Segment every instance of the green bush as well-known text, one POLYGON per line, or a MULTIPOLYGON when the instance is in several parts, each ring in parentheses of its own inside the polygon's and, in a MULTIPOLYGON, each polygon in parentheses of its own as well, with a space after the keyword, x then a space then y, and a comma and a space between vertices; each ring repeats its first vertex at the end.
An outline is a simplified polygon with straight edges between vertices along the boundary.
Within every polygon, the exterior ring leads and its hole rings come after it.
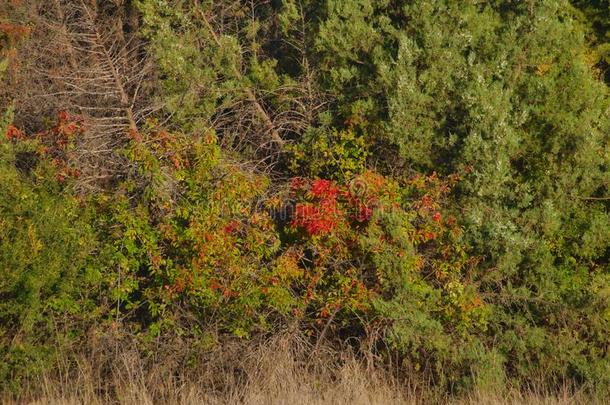
POLYGON ((56 170, 50 161, 44 159, 38 150, 40 146, 36 141, 14 142, 7 141, 5 130, 0 140, 0 273, 0 385, 18 386, 21 377, 38 369, 49 362, 65 336, 75 337, 83 333, 89 319, 97 310, 96 303, 91 300, 93 290, 99 277, 99 263, 93 263, 90 259, 96 248, 94 233, 90 226, 88 212, 82 201, 56 180, 56 170))
POLYGON ((563 379, 607 386, 608 365, 607 338, 602 337, 609 328, 607 316, 608 302, 592 288, 608 276, 610 214, 608 210, 610 101, 607 87, 599 80, 581 31, 566 1, 462 3, 447 1, 417 1, 400 6, 390 2, 353 1, 347 2, 326 1, 316 41, 323 86, 340 100, 335 111, 347 118, 352 107, 365 101, 369 104, 367 120, 386 144, 393 144, 401 160, 390 152, 386 166, 394 174, 405 168, 448 173, 465 169, 470 171, 451 198, 453 206, 460 209, 471 254, 484 257, 474 277, 482 294, 494 310, 485 340, 502 356, 507 377, 519 382, 533 381, 554 384, 563 379))

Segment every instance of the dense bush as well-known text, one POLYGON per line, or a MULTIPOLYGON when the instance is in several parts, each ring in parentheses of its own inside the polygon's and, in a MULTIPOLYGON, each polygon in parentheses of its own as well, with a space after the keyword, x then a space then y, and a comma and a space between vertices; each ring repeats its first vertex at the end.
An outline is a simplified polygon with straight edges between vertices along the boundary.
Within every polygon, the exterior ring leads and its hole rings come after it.
MULTIPOLYGON (((474 264, 461 245, 462 229, 442 207, 457 175, 445 181, 435 176, 414 178, 402 185, 369 171, 344 184, 322 179, 293 178, 289 188, 261 200, 267 187, 266 178, 245 173, 220 159, 213 135, 196 139, 151 128, 147 134, 134 134, 124 153, 136 166, 137 178, 124 180, 116 193, 92 195, 85 199, 73 197, 65 163, 55 156, 69 147, 50 136, 77 124, 64 122, 65 113, 53 129, 31 138, 11 126, 3 143, 5 154, 17 157, 29 148, 34 159, 27 173, 19 170, 20 163, 14 159, 5 159, 7 191, 3 196, 10 210, 4 217, 2 267, 13 269, 22 278, 9 285, 5 302, 7 321, 36 344, 55 344, 65 336, 40 336, 31 329, 36 314, 54 322, 61 313, 74 323, 96 315, 98 322, 116 321, 149 337, 174 333, 198 336, 212 326, 245 337, 254 332, 270 332, 295 320, 312 332, 323 329, 335 335, 350 334, 364 338, 374 322, 388 332, 388 339, 401 349, 434 338, 429 347, 442 343, 445 331, 464 333, 485 326, 488 310, 480 296, 465 283, 474 264), (10 202, 12 194, 31 202, 32 220, 41 230, 22 221, 24 207, 10 202), (96 295, 82 293, 95 288, 96 295), (28 244, 12 249, 16 242, 28 244), (16 292, 21 289, 28 301, 16 292), (21 229, 22 236, 11 229, 21 229)), ((18 332, 7 327, 6 339, 14 339, 18 332)))
POLYGON ((65 190, 62 178, 63 168, 58 168, 56 162, 46 157, 45 147, 35 139, 21 139, 26 136, 10 124, 4 131, 0 144, 0 262, 2 273, 0 284, 0 385, 19 386, 21 376, 46 366, 51 362, 53 347, 61 344, 61 335, 75 339, 82 334, 88 322, 99 309, 92 299, 92 291, 100 276, 100 264, 91 260, 96 250, 96 244, 87 209, 83 201, 65 190))

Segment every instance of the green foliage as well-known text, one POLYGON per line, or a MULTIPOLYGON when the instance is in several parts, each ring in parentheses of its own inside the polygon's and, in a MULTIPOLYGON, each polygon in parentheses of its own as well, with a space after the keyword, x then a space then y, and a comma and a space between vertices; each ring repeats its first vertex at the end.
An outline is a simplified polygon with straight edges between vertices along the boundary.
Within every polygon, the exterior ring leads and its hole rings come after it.
MULTIPOLYGON (((607 275, 610 227, 607 199, 610 174, 608 96, 607 86, 597 80, 581 30, 571 17, 571 9, 562 1, 512 3, 500 1, 483 4, 476 2, 418 1, 399 7, 390 2, 353 1, 348 4, 328 2, 326 19, 321 22, 318 49, 325 86, 342 102, 336 112, 349 116, 345 109, 364 100, 373 100, 368 117, 387 142, 395 145, 406 165, 425 170, 455 171, 467 168, 471 171, 452 199, 462 209, 467 235, 474 253, 485 257, 476 276, 482 293, 494 303, 489 338, 499 344, 500 353, 514 363, 507 372, 521 382, 535 375, 554 383, 565 377, 595 383, 607 382, 608 359, 592 348, 605 346, 603 333, 609 326, 604 316, 608 304, 591 291, 598 277, 607 275), (584 335, 594 324, 595 333, 584 335)), ((388 169, 393 171, 395 162, 388 161, 388 169)))
POLYGON ((266 189, 267 181, 264 177, 245 173, 227 162, 219 160, 218 147, 212 134, 196 139, 179 134, 173 134, 153 128, 147 133, 134 135, 134 139, 127 148, 126 154, 139 168, 139 177, 147 180, 145 184, 124 183, 125 194, 100 201, 97 229, 105 229, 106 253, 117 268, 114 279, 108 281, 121 318, 140 323, 140 327, 154 334, 184 328, 183 333, 198 334, 180 315, 182 305, 186 305, 201 325, 212 323, 222 329, 245 337, 254 328, 266 328, 266 312, 272 309, 283 315, 290 305, 291 296, 284 285, 263 294, 262 290, 280 270, 270 262, 280 246, 269 214, 253 205, 266 189), (127 199, 130 194, 137 198, 127 199))
POLYGON ((14 106, 10 105, 4 113, 3 111, 3 116, 1 121, 0 122, 0 135, 3 139, 7 137, 6 136, 9 126, 13 121, 14 115, 14 106))
POLYGON ((82 323, 76 326, 72 323, 77 319, 82 322, 88 318, 87 311, 94 310, 95 306, 88 298, 97 273, 89 259, 95 248, 93 233, 87 221, 87 212, 83 210, 83 204, 55 181, 55 170, 50 163, 39 158, 36 141, 15 143, 9 142, 3 133, 0 143, 0 294, 0 385, 8 384, 16 388, 24 374, 31 373, 47 361, 58 347, 59 335, 71 333, 75 330, 81 332, 82 323))
POLYGON ((357 134, 353 129, 343 130, 316 128, 311 128, 303 137, 302 141, 294 146, 291 152, 291 169, 295 172, 303 172, 312 177, 319 177, 346 181, 361 173, 365 170, 366 159, 368 155, 365 137, 357 134))
POLYGON ((598 66, 601 75, 605 80, 606 84, 610 83, 610 47, 610 3, 606 0, 582 1, 584 0, 575 0, 571 1, 577 10, 576 17, 581 20, 586 27, 592 44, 591 51, 592 62, 598 66))
POLYGON ((8 68, 8 59, 6 58, 2 58, 4 59, 0 59, 0 80, 3 79, 4 75, 8 68))
POLYGON ((179 125, 182 131, 203 131, 213 126, 222 129, 223 142, 229 146, 234 142, 243 142, 243 134, 235 131, 249 131, 248 126, 240 127, 241 122, 254 122, 256 128, 268 131, 269 119, 262 106, 268 104, 270 109, 285 110, 291 104, 290 95, 295 84, 290 78, 277 72, 277 61, 262 48, 270 38, 270 22, 264 19, 265 13, 246 4, 231 1, 205 2, 150 0, 139 0, 138 6, 143 16, 143 34, 150 39, 152 50, 163 76, 163 100, 167 111, 173 115, 172 123, 179 125), (217 15, 222 15, 223 21, 218 22, 217 15))

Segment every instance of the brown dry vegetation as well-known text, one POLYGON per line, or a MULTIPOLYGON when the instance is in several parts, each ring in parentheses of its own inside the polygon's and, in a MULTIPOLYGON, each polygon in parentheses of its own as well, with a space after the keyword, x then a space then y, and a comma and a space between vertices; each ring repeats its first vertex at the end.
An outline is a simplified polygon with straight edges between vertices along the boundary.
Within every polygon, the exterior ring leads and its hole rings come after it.
POLYGON ((104 338, 96 348, 91 348, 85 353, 66 355, 66 361, 53 373, 31 380, 31 389, 26 389, 19 398, 3 398, 3 404, 124 404, 307 404, 441 404, 598 404, 606 403, 602 398, 595 399, 566 387, 551 393, 533 386, 530 391, 512 390, 501 392, 475 392, 460 397, 440 395, 429 383, 391 374, 389 367, 383 369, 365 364, 348 350, 338 351, 326 348, 314 349, 303 337, 286 334, 255 343, 231 342, 201 352, 195 369, 181 368, 179 364, 187 354, 170 353, 167 348, 160 349, 150 357, 145 357, 136 348, 122 349, 109 346, 116 343, 104 338))

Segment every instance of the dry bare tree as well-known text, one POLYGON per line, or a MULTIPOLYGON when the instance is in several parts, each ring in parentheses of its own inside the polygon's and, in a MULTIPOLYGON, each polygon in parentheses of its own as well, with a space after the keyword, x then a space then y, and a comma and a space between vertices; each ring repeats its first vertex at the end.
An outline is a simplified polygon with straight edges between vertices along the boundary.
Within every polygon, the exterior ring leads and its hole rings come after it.
POLYGON ((138 129, 146 118, 159 107, 152 104, 152 65, 144 49, 145 44, 137 33, 137 14, 130 2, 123 0, 53 0, 31 2, 27 11, 27 23, 33 27, 30 37, 19 50, 18 63, 21 67, 18 75, 13 76, 4 91, 11 92, 16 104, 16 119, 21 126, 32 132, 40 131, 58 111, 64 110, 82 117, 86 131, 77 141, 74 163, 82 173, 79 183, 81 189, 98 188, 129 172, 129 163, 116 152, 128 139, 129 133, 138 129))
MULTIPOLYGON (((129 133, 138 130, 146 118, 160 109, 161 103, 155 100, 160 80, 154 80, 155 68, 146 43, 140 35, 139 14, 132 0, 31 0, 21 18, 32 30, 29 40, 23 43, 16 58, 19 70, 0 91, 0 99, 16 99, 16 119, 18 124, 29 132, 36 132, 44 128, 57 112, 63 110, 80 115, 85 119, 87 131, 78 141, 74 164, 83 172, 78 185, 84 190, 107 186, 116 179, 130 175, 135 168, 116 152, 129 138, 129 133)), ((261 39, 260 47, 254 50, 248 42, 245 23, 256 20, 262 14, 275 13, 271 0, 220 0, 204 5, 197 0, 186 2, 192 21, 208 39, 197 38, 202 56, 210 46, 222 52, 224 38, 231 37, 236 40, 240 62, 231 66, 230 72, 217 72, 216 82, 189 81, 189 97, 204 99, 224 91, 230 92, 219 97, 212 115, 204 119, 211 130, 215 131, 225 149, 237 151, 242 157, 241 162, 250 168, 270 172, 288 143, 314 124, 318 113, 329 99, 317 89, 315 70, 309 66, 304 19, 294 26, 290 35, 261 39), (281 49, 275 52, 291 52, 299 72, 292 79, 270 89, 250 82, 248 61, 253 57, 273 58, 273 49, 278 42, 281 49), (228 74, 236 85, 223 87, 217 83, 226 79, 228 74)), ((164 111, 167 123, 171 122, 171 111, 164 111)), ((274 27, 270 27, 266 34, 274 35, 274 27)))

